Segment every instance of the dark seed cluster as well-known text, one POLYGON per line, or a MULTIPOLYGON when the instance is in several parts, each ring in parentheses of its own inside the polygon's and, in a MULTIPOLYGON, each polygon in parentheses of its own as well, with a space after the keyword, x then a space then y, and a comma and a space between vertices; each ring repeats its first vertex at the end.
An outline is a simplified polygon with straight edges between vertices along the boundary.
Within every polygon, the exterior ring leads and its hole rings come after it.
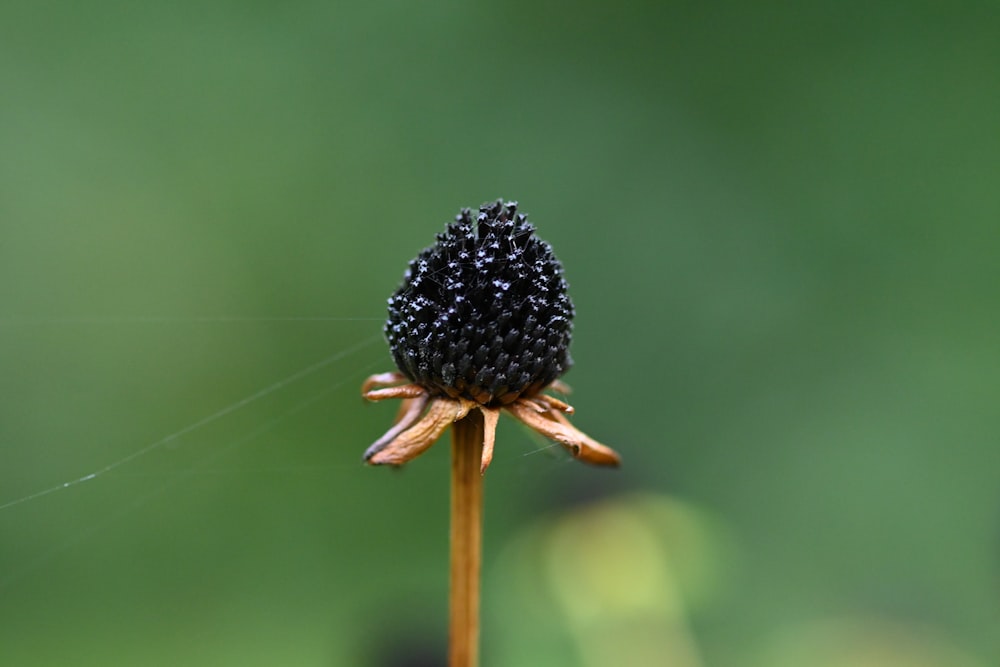
POLYGON ((401 287, 390 297, 385 331, 395 363, 402 373, 434 394, 464 397, 486 405, 507 404, 523 395, 532 395, 564 373, 572 364, 568 351, 574 312, 561 266, 548 244, 536 237, 526 215, 517 213, 517 203, 498 201, 482 205, 476 218, 465 208, 437 239, 410 262, 401 287))

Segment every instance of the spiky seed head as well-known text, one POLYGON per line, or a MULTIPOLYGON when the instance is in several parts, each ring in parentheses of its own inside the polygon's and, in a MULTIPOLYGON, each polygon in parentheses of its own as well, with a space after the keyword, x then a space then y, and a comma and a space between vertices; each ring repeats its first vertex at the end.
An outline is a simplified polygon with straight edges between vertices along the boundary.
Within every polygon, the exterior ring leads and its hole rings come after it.
POLYGON ((435 244, 423 250, 409 265, 401 285, 388 301, 388 318, 384 330, 398 370, 433 394, 467 398, 485 405, 507 404, 522 396, 531 396, 563 374, 573 364, 569 354, 574 311, 561 265, 548 244, 534 235, 535 229, 524 214, 517 213, 517 203, 499 200, 482 205, 476 217, 466 208, 438 236, 435 244))

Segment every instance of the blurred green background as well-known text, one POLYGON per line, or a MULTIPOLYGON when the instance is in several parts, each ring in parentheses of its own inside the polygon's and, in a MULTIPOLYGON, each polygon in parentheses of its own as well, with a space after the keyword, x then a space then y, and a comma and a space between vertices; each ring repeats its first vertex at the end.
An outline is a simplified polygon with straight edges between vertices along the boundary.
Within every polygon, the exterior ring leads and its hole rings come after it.
POLYGON ((686 667, 980 667, 1000 662, 1000 312, 998 302, 1000 231, 1000 11, 994 3, 713 3, 501 2, 71 3, 6 0, 0 16, 0 665, 441 665, 446 632, 448 450, 443 442, 401 471, 364 468, 360 453, 389 426, 395 406, 362 404, 357 387, 367 374, 391 369, 380 331, 385 302, 409 261, 462 207, 501 197, 517 199, 565 265, 578 311, 572 373, 576 425, 621 451, 626 465, 617 473, 580 466, 504 417, 486 488, 483 665, 667 665, 686 667))

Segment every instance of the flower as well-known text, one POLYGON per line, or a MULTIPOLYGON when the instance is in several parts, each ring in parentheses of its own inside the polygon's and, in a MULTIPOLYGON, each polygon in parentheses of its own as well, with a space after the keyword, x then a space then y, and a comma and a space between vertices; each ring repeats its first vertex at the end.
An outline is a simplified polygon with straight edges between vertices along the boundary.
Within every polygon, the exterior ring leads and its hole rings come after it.
POLYGON ((574 408, 544 390, 568 393, 569 388, 557 379, 573 365, 569 353, 574 311, 561 265, 548 244, 537 237, 526 215, 517 213, 517 203, 499 201, 483 204, 475 221, 469 209, 463 209, 454 222, 411 262, 401 285, 388 301, 388 319, 383 329, 398 371, 370 376, 362 386, 362 395, 369 400, 403 399, 394 425, 365 452, 364 460, 371 464, 402 465, 429 448, 448 427, 478 409, 482 414, 485 432, 481 468, 484 473, 492 458, 497 423, 501 409, 567 449, 578 459, 592 464, 618 466, 619 454, 575 428, 566 417, 574 408))

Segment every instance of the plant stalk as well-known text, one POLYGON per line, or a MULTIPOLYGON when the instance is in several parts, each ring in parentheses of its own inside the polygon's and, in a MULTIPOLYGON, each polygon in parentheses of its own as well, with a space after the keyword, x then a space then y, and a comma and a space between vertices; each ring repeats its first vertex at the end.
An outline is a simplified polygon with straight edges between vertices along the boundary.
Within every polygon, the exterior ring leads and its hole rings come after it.
POLYGON ((450 561, 450 600, 449 667, 477 667, 478 661, 479 615, 482 529, 482 501, 483 477, 480 469, 484 437, 484 422, 479 410, 472 410, 468 416, 453 425, 452 430, 450 561))

